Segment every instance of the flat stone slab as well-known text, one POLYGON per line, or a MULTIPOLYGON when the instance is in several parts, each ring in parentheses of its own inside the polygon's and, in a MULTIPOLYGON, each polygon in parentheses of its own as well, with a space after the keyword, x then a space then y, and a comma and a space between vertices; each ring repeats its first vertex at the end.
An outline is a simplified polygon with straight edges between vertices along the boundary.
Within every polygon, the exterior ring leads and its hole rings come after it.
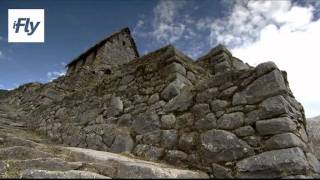
POLYGON ((163 164, 156 163, 135 159, 131 158, 121 155, 112 153, 93 150, 89 149, 85 149, 72 147, 60 147, 63 149, 69 151, 72 157, 75 161, 92 162, 108 164, 113 163, 117 171, 116 176, 111 178, 210 178, 206 173, 199 171, 184 170, 180 169, 173 168, 163 164))
POLYGON ((38 170, 34 170, 30 169, 25 171, 21 174, 21 178, 34 179, 110 179, 109 177, 103 176, 96 173, 95 173, 84 171, 73 170, 69 171, 56 171, 38 170))

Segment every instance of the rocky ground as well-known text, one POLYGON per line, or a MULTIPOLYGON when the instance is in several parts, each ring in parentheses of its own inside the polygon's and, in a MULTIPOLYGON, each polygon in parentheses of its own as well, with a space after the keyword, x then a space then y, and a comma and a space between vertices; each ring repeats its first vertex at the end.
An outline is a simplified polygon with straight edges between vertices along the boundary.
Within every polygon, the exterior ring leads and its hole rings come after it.
POLYGON ((310 138, 313 145, 314 153, 317 158, 320 159, 320 126, 320 116, 316 116, 318 117, 309 118, 308 121, 307 126, 308 134, 310 138))
POLYGON ((125 154, 117 154, 87 149, 58 146, 54 144, 49 140, 44 137, 27 130, 26 125, 16 118, 15 114, 16 110, 13 108, 0 102, 0 178, 129 178, 127 177, 136 178, 208 178, 208 174, 198 171, 194 171, 178 169, 167 165, 149 162, 137 159, 125 154))

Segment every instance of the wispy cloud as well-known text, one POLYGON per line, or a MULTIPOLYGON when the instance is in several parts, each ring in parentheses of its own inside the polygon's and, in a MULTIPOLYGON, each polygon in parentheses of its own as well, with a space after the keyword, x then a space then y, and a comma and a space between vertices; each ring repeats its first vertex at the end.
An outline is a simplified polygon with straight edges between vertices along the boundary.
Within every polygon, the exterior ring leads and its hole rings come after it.
POLYGON ((234 55, 253 65, 270 60, 275 61, 278 66, 288 72, 288 76, 291 88, 299 101, 307 107, 306 112, 307 116, 312 116, 320 114, 319 105, 315 106, 314 104, 320 104, 320 83, 315 83, 320 75, 318 68, 320 64, 317 46, 320 41, 320 1, 316 0, 304 1, 252 1, 248 0, 234 1, 222 0, 221 3, 223 10, 219 9, 221 17, 214 17, 202 12, 201 8, 192 8, 189 1, 173 1, 165 0, 158 3, 155 7, 151 18, 143 18, 138 22, 134 30, 135 34, 139 38, 149 38, 150 42, 158 47, 167 43, 172 43, 189 55, 196 57, 203 54, 204 52, 220 43, 224 44, 232 51, 234 55), (197 16, 192 16, 192 14, 197 14, 197 16))
POLYGON ((62 70, 58 71, 48 72, 47 75, 48 80, 51 81, 61 76, 65 75, 65 70, 62 70))
POLYGON ((303 5, 297 4, 290 1, 238 1, 233 6, 228 16, 222 19, 212 21, 211 27, 211 43, 218 42, 225 44, 232 49, 234 55, 253 65, 270 60, 275 61, 278 66, 288 72, 288 76, 291 87, 296 97, 307 107, 306 112, 307 116, 314 116, 320 114, 320 86, 317 79, 320 75, 318 68, 320 66, 318 50, 318 44, 320 40, 320 19, 316 17, 317 6, 315 2, 306 3, 303 5))
MULTIPOLYGON (((134 29, 133 34, 139 38, 150 39, 152 44, 156 47, 162 46, 168 44, 173 44, 179 47, 189 55, 193 57, 199 56, 199 54, 203 53, 202 47, 205 43, 200 43, 200 36, 195 27, 196 20, 188 13, 184 13, 184 11, 193 11, 197 10, 197 7, 192 7, 186 6, 189 1, 182 1, 162 0, 153 8, 153 14, 152 18, 143 16, 136 24, 134 29), (192 42, 188 42, 191 40, 192 38, 192 42)), ((151 48, 146 51, 152 50, 151 48)))

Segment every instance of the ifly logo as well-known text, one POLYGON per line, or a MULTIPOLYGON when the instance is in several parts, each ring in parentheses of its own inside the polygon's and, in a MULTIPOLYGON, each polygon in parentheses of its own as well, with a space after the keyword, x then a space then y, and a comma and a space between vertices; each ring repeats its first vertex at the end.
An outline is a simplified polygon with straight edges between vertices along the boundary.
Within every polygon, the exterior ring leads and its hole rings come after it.
POLYGON ((20 27, 24 27, 24 32, 26 32, 28 36, 32 35, 35 31, 39 25, 40 23, 41 22, 36 22, 34 25, 34 22, 30 21, 30 18, 18 18, 18 20, 14 22, 13 29, 15 29, 15 33, 19 33, 20 27))
POLYGON ((44 10, 42 9, 9 9, 8 12, 8 42, 44 42, 44 10))

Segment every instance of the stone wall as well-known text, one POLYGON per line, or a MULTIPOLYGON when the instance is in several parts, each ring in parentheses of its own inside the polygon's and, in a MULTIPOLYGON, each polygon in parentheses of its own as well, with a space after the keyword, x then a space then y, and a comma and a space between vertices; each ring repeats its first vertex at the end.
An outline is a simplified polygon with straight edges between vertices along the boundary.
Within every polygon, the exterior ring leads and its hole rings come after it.
POLYGON ((216 47, 206 55, 195 61, 184 55, 172 46, 167 46, 159 50, 128 62, 122 66, 114 68, 111 73, 98 76, 84 70, 78 77, 69 76, 63 77, 45 85, 34 85, 13 91, 8 101, 19 106, 21 110, 29 119, 30 127, 48 136, 57 142, 70 146, 83 147, 119 153, 129 153, 146 160, 165 162, 176 166, 204 170, 216 178, 236 177, 240 178, 251 177, 285 177, 299 175, 313 176, 320 172, 319 162, 312 153, 309 144, 303 107, 295 99, 289 88, 285 72, 278 69, 273 62, 262 63, 256 67, 251 67, 233 56, 222 46, 216 47), (33 93, 26 96, 25 92, 31 89, 33 93))

